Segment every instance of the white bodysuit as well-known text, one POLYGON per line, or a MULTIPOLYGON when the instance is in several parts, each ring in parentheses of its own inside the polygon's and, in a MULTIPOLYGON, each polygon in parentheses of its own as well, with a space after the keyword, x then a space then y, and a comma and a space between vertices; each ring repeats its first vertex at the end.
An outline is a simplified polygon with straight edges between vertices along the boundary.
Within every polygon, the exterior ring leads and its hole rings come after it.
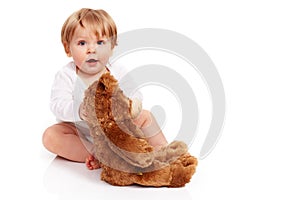
MULTIPOLYGON (((57 73, 51 90, 50 107, 58 122, 70 122, 75 123, 76 127, 80 130, 80 133, 84 132, 85 138, 89 135, 85 129, 87 129, 86 123, 80 119, 79 114, 79 107, 83 100, 85 90, 89 87, 76 75, 76 66, 74 62, 71 62, 66 65, 59 71, 57 73)), ((113 66, 109 68, 111 74, 119 81, 126 73, 125 68, 120 66, 113 66)), ((142 101, 142 97, 141 93, 137 92, 130 98, 138 98, 142 101)), ((134 87, 134 83, 130 84, 126 83, 126 87, 134 87)), ((120 85, 121 89, 126 90, 126 88, 122 88, 122 85, 120 85)), ((124 91, 125 95, 127 93, 124 91)), ((130 97, 130 93, 128 96, 130 97)), ((90 138, 87 139, 90 140, 90 138)))

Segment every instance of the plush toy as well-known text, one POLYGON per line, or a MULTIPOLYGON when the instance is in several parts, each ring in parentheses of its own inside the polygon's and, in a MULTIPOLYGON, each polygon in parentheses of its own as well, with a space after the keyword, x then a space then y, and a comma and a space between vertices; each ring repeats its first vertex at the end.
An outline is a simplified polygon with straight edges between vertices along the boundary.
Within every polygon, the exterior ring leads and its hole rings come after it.
POLYGON ((118 84, 117 80, 108 72, 102 75, 99 80, 93 83, 85 92, 84 104, 87 114, 87 121, 93 141, 93 153, 95 158, 99 160, 102 170, 101 175, 101 179, 113 185, 122 186, 136 184, 146 186, 151 186, 158 187, 162 186, 173 187, 181 187, 188 183, 195 172, 197 164, 197 159, 189 154, 186 144, 179 141, 175 141, 157 151, 148 143, 143 133, 132 121, 136 114, 136 110, 133 109, 133 101, 124 95, 118 84))

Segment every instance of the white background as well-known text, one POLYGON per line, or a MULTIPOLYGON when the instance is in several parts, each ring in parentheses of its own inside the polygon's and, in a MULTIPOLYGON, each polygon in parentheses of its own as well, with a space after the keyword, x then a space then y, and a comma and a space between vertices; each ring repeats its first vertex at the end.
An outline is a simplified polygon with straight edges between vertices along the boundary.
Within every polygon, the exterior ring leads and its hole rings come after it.
POLYGON ((299 123, 300 115, 299 72, 300 62, 299 56, 300 50, 300 7, 295 0, 263 0, 241 1, 235 0, 223 1, 219 0, 203 1, 163 1, 159 0, 145 1, 94 1, 65 0, 53 1, 12 1, 1 1, 0 19, 1 23, 1 64, 1 137, 0 141, 1 169, 1 199, 17 199, 24 198, 57 199, 91 198, 91 193, 98 199, 102 198, 109 199, 111 194, 114 199, 166 198, 191 199, 299 199, 300 173, 300 130, 299 123), (54 118, 48 107, 50 90, 55 72, 69 60, 64 53, 60 40, 60 29, 65 19, 74 11, 82 7, 102 8, 109 12, 117 24, 119 33, 140 28, 160 28, 169 29, 185 35, 199 44, 208 54, 216 65, 224 84, 226 96, 226 119, 221 138, 212 153, 200 162, 192 182, 183 189, 138 189, 134 187, 124 188, 112 187, 100 182, 99 192, 95 187, 98 183, 93 183, 89 189, 90 180, 98 176, 95 172, 82 171, 88 176, 82 176, 82 185, 78 186, 77 181, 81 181, 77 174, 69 176, 68 171, 72 171, 72 166, 83 170, 84 166, 57 160, 56 165, 63 166, 62 172, 58 168, 49 174, 54 156, 46 151, 41 144, 42 131, 53 122, 54 118))

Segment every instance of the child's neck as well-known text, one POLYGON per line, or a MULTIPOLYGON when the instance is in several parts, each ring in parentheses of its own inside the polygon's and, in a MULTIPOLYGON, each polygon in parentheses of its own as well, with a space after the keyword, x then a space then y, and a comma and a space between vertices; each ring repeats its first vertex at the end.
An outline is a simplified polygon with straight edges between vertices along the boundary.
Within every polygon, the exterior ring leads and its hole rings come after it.
POLYGON ((79 70, 77 70, 77 74, 86 85, 89 86, 101 77, 102 75, 103 74, 107 72, 106 67, 98 73, 93 75, 91 75, 83 73, 79 70))

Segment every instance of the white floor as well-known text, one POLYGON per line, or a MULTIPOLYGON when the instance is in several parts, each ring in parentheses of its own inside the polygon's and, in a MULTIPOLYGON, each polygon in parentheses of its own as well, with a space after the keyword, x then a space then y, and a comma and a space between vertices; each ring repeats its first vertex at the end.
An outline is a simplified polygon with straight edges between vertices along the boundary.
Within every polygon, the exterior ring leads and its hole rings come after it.
POLYGON ((100 180, 99 177, 100 170, 90 171, 86 169, 84 165, 76 163, 68 162, 59 158, 55 158, 51 163, 45 172, 43 182, 48 194, 57 194, 62 199, 82 199, 82 197, 87 197, 95 200, 100 198, 105 199, 135 199, 139 197, 143 199, 159 199, 172 196, 172 199, 188 199, 186 200, 196 199, 192 196, 196 197, 193 192, 192 188, 196 186, 197 178, 199 176, 195 176, 193 181, 190 184, 183 188, 149 188, 136 186, 120 187, 112 186, 100 180))
MULTIPOLYGON (((1 173, 1 184, 5 189, 1 191, 0 197, 1 196, 6 199, 34 198, 45 199, 68 199, 77 200, 86 198, 89 199, 139 199, 141 198, 146 200, 168 198, 172 197, 172 199, 185 199, 187 200, 198 199, 196 193, 200 189, 201 179, 201 171, 199 166, 199 171, 194 176, 191 182, 182 188, 155 188, 135 186, 120 187, 112 186, 100 180, 99 176, 102 169, 91 171, 87 169, 84 164, 72 162, 57 157, 49 153, 45 149, 41 149, 34 161, 32 156, 27 156, 27 159, 23 159, 24 162, 18 163, 19 166, 5 166, 1 173)), ((26 154, 28 153, 26 150, 22 152, 26 154)))
POLYGON ((54 156, 41 147, 39 137, 35 137, 37 145, 27 145, 21 141, 15 143, 21 148, 5 153, 3 151, 3 161, 0 172, 1 178, 1 199, 24 199, 31 198, 44 200, 49 199, 73 200, 86 198, 89 199, 144 199, 148 200, 157 199, 184 199, 188 200, 209 199, 265 199, 269 198, 274 199, 299 199, 299 181, 300 175, 299 171, 300 163, 297 156, 299 151, 292 151, 284 156, 280 155, 280 151, 271 146, 263 151, 261 147, 254 147, 250 148, 251 140, 244 144, 247 148, 240 146, 242 144, 234 144, 234 138, 230 137, 230 133, 227 132, 227 136, 223 137, 215 149, 207 158, 199 161, 199 165, 196 173, 189 184, 182 188, 151 188, 135 186, 121 187, 112 186, 104 182, 99 179, 100 170, 91 171, 86 169, 84 164, 71 162, 54 156), (240 148, 239 152, 236 148, 240 148))

